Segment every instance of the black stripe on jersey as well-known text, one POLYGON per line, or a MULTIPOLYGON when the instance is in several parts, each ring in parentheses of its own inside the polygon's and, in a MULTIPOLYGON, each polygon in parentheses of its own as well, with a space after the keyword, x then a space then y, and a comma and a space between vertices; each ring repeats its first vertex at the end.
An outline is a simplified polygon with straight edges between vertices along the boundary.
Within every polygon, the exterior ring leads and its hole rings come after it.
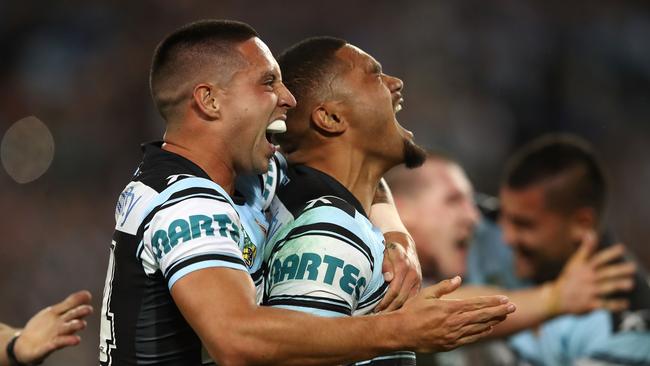
POLYGON ((142 235, 155 215, 157 213, 163 209, 165 209, 182 202, 188 199, 197 198, 212 199, 220 202, 229 203, 229 201, 218 191, 214 189, 204 188, 189 188, 174 193, 163 203, 153 208, 149 214, 144 218, 138 229, 137 237, 142 237, 142 235), (178 201, 170 202, 168 201, 178 199, 178 201))
POLYGON ((292 296, 286 295, 281 296, 272 296, 264 301, 264 306, 277 306, 281 305, 288 306, 297 306, 332 311, 343 315, 350 316, 352 312, 349 304, 339 300, 312 296, 304 296, 296 295, 292 296))
POLYGON ((222 193, 215 189, 203 187, 191 187, 174 193, 169 197, 167 201, 169 201, 191 195, 200 194, 204 194, 217 196, 224 200, 227 202, 229 201, 224 197, 222 193))
POLYGON ((256 286, 260 283, 261 283, 263 279, 264 268, 262 265, 257 271, 251 274, 251 277, 256 286))
POLYGON ((211 260, 218 260, 232 263, 239 264, 247 268, 246 264, 243 260, 239 258, 221 254, 205 254, 195 256, 179 261, 175 263, 168 269, 164 275, 165 278, 168 282, 172 276, 181 269, 195 263, 211 260))
POLYGON ((314 202, 310 202, 305 205, 302 209, 298 216, 299 216, 313 209, 324 206, 330 206, 335 207, 339 209, 347 214, 353 218, 355 217, 357 211, 353 205, 341 198, 336 196, 330 195, 326 195, 318 198, 314 202))
POLYGON ((282 239, 277 242, 271 253, 271 257, 284 246, 287 241, 306 235, 318 235, 331 237, 340 240, 342 240, 349 244, 361 252, 368 260, 373 271, 374 269, 374 257, 368 245, 355 234, 349 230, 339 225, 331 223, 317 223, 299 226, 293 229, 282 239), (318 232, 311 232, 313 231, 320 231, 318 232), (340 234, 336 235, 330 233, 340 234))
POLYGON ((367 306, 380 299, 384 296, 388 288, 389 284, 390 283, 384 282, 381 287, 374 292, 374 293, 369 296, 369 298, 363 301, 358 304, 358 308, 362 308, 367 306))

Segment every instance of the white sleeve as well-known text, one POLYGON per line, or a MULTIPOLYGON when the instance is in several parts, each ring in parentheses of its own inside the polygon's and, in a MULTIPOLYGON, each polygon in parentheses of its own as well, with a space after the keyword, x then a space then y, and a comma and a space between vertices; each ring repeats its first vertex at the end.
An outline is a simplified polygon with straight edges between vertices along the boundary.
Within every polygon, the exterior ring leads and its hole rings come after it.
POLYGON ((372 276, 372 255, 363 241, 350 230, 350 226, 346 225, 348 229, 331 222, 310 222, 298 219, 294 224, 285 237, 271 243, 274 247, 268 251, 266 281, 265 305, 276 306, 323 316, 349 316, 353 313, 372 276))
POLYGON ((247 271, 238 243, 243 235, 238 216, 233 207, 226 200, 219 196, 209 197, 204 195, 177 199, 160 206, 156 212, 152 212, 150 222, 144 222, 143 243, 143 251, 139 254, 143 262, 153 261, 152 265, 161 271, 168 283, 170 289, 176 281, 185 275, 194 271, 210 267, 224 267, 247 271))

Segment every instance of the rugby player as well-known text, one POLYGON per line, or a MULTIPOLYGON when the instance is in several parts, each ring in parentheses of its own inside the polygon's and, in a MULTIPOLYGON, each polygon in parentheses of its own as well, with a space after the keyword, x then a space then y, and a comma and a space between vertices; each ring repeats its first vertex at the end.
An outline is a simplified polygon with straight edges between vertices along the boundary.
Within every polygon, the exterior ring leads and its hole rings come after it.
MULTIPOLYGON (((402 163, 415 168, 425 159, 424 151, 414 143, 412 134, 400 126, 396 119, 396 113, 401 107, 403 81, 383 73, 380 64, 365 52, 341 39, 329 37, 318 37, 305 40, 288 49, 278 58, 286 85, 299 101, 298 107, 288 113, 287 132, 275 136, 289 162, 287 182, 281 186, 271 208, 274 221, 271 238, 265 249, 266 280, 264 305, 302 311, 326 317, 361 315, 370 313, 383 297, 387 287, 381 269, 384 249, 394 247, 394 243, 384 244, 383 233, 370 222, 369 213, 381 178, 387 170, 402 163)), ((409 351, 380 356, 369 363, 381 365, 415 365, 415 355, 409 351)), ((488 321, 474 330, 481 334, 494 323, 488 321)))
POLYGON ((153 99, 166 124, 163 142, 145 145, 143 161, 121 194, 116 208, 116 226, 111 247, 101 315, 100 365, 154 364, 159 365, 200 365, 212 358, 222 365, 268 364, 308 365, 346 363, 401 349, 446 350, 476 340, 488 333, 491 326, 513 310, 506 297, 494 296, 461 301, 445 301, 437 298, 459 287, 460 279, 447 280, 424 290, 396 311, 371 317, 324 318, 288 310, 258 306, 253 282, 243 255, 246 236, 232 198, 236 175, 265 173, 275 149, 266 136, 267 127, 286 118, 286 112, 295 106, 295 100, 282 82, 279 66, 251 26, 231 21, 202 21, 185 26, 168 36, 158 47, 153 58, 150 81, 153 99))
MULTIPOLYGON (((603 233, 605 229, 604 216, 607 186, 603 171, 588 142, 571 135, 548 135, 533 141, 522 148, 510 159, 500 192, 502 214, 501 221, 505 241, 514 249, 514 265, 517 276, 539 284, 561 278, 566 264, 574 253, 580 253, 582 238, 594 232, 603 233)), ((650 364, 650 278, 638 268, 634 284, 629 280, 602 282, 608 278, 617 277, 616 271, 600 271, 596 279, 601 287, 611 286, 616 290, 629 291, 596 300, 601 303, 609 301, 624 301, 629 308, 624 311, 594 310, 580 316, 561 316, 544 323, 537 330, 525 332, 513 338, 511 345, 523 360, 532 364, 616 364, 633 365, 650 364)), ((595 268, 616 259, 616 255, 602 255, 604 251, 593 257, 595 268)), ((593 291, 593 286, 584 286, 566 297, 569 301, 581 291, 593 291)), ((613 244, 601 233, 599 246, 604 249, 613 244)), ((628 264, 618 263, 619 268, 628 264)))
MULTIPOLYGON (((394 196, 395 203, 406 227, 416 241, 426 283, 456 275, 465 275, 478 269, 469 267, 468 251, 484 251, 481 262, 495 262, 511 269, 512 263, 503 263, 506 259, 499 258, 494 247, 489 253, 475 246, 487 245, 480 241, 469 246, 480 216, 475 204, 473 188, 461 166, 450 158, 439 153, 429 153, 423 167, 413 170, 398 168, 385 175, 394 196)), ((487 285, 502 287, 476 286, 472 283, 468 283, 453 294, 456 298, 501 293, 507 294, 518 306, 518 311, 496 327, 491 336, 501 336, 538 325, 544 321, 563 314, 580 314, 600 308, 615 311, 624 311, 628 304, 625 300, 606 297, 616 292, 630 290, 635 272, 635 264, 604 264, 604 259, 613 260, 622 258, 624 251, 622 246, 604 248, 595 254, 596 239, 593 233, 587 233, 580 239, 581 247, 564 266, 562 274, 553 280, 545 281, 535 288, 517 291, 505 290, 504 285, 495 281, 487 285)), ((519 287, 526 283, 520 280, 519 287)))

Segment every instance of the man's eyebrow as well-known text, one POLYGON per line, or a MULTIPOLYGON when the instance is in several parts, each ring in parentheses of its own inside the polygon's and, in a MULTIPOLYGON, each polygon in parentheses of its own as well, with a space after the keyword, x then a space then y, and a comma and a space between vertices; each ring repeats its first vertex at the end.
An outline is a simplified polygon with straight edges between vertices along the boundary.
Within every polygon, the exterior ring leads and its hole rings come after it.
POLYGON ((378 73, 378 74, 382 73, 382 68, 381 64, 376 61, 372 61, 370 71, 373 73, 378 73))
POLYGON ((269 69, 265 71, 264 71, 260 77, 260 81, 264 81, 270 77, 274 79, 272 80, 275 80, 279 78, 279 75, 277 71, 273 69, 269 69))

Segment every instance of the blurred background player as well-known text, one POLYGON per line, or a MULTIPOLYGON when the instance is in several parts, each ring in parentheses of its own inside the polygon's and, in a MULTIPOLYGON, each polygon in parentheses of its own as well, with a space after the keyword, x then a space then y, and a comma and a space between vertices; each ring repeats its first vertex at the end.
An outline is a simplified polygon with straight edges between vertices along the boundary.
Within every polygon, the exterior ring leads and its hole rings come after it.
POLYGON ((0 322, 0 366, 16 366, 40 364, 53 352, 63 348, 80 344, 81 338, 76 333, 84 329, 87 324, 84 318, 92 313, 91 294, 87 291, 80 291, 70 295, 61 302, 48 307, 35 314, 26 324, 24 328, 13 328, 0 322))
MULTIPOLYGON (((500 191, 501 221, 505 241, 513 248, 516 273, 519 278, 530 280, 537 284, 560 279, 566 263, 581 250, 580 245, 582 238, 590 233, 600 233, 599 247, 608 248, 612 243, 602 234, 607 228, 604 216, 607 193, 607 186, 603 171, 591 147, 586 141, 570 135, 548 135, 535 140, 521 148, 510 160, 500 191)), ((618 274, 613 269, 596 273, 596 279, 603 288, 632 291, 621 294, 613 294, 610 300, 603 298, 601 302, 621 301, 630 307, 621 313, 598 309, 580 316, 563 316, 544 323, 539 329, 516 336, 510 343, 521 358, 534 364, 554 365, 581 362, 625 364, 650 364, 650 294, 649 279, 642 269, 638 269, 633 289, 632 282, 624 278, 617 280, 618 274)), ((601 266, 615 258, 595 255, 599 262, 594 266, 601 266)), ((612 265, 621 268, 629 264, 619 263, 612 265)), ((622 212, 616 214, 625 215, 630 213, 622 212)), ((578 287, 577 292, 586 290, 578 287)))
MULTIPOLYGON (((524 286, 526 280, 514 278, 511 250, 503 243, 499 230, 487 215, 480 215, 474 203, 474 194, 471 184, 459 164, 441 153, 430 153, 425 164, 420 168, 411 171, 401 168, 394 169, 387 176, 401 216, 405 224, 415 239, 425 278, 424 282, 455 274, 465 274, 470 279, 480 279, 470 284, 499 286, 511 289, 524 286)), ((506 335, 518 330, 536 325, 544 320, 563 313, 581 313, 599 306, 606 306, 614 310, 620 310, 626 304, 616 300, 604 303, 600 302, 600 296, 625 288, 628 283, 624 276, 631 276, 635 267, 628 265, 622 268, 616 265, 595 269, 591 267, 596 259, 589 261, 577 255, 560 279, 535 289, 508 293, 519 305, 519 311, 498 328, 496 335, 506 335), (598 276, 613 271, 618 276, 601 283, 597 282, 598 276)), ((497 345, 478 352, 459 354, 443 354, 436 358, 439 363, 463 364, 481 357, 485 361, 487 356, 494 362, 505 362, 513 359, 497 345)), ((487 288, 463 287, 456 295, 465 296, 469 294, 490 293, 487 288)), ((622 255, 622 250, 613 248, 598 254, 607 256, 622 255)), ((493 216, 494 203, 487 202, 493 207, 484 210, 493 216)))

